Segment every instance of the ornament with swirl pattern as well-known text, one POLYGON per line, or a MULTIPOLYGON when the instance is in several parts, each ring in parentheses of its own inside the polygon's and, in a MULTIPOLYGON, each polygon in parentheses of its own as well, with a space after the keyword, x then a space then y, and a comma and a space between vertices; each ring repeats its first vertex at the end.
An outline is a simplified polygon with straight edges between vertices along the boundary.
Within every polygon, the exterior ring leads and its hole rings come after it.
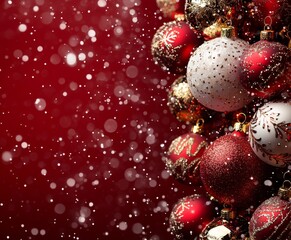
POLYGON ((252 148, 254 152, 260 159, 269 164, 278 167, 285 167, 291 164, 291 101, 287 102, 269 102, 264 105, 258 109, 250 123, 249 136, 249 140, 252 148))
POLYGON ((176 73, 183 74, 186 72, 186 67, 190 57, 193 51, 204 42, 202 35, 195 30, 191 29, 189 25, 184 21, 180 21, 176 20, 166 23, 158 29, 153 38, 151 48, 152 55, 155 62, 163 69, 172 73, 176 73))

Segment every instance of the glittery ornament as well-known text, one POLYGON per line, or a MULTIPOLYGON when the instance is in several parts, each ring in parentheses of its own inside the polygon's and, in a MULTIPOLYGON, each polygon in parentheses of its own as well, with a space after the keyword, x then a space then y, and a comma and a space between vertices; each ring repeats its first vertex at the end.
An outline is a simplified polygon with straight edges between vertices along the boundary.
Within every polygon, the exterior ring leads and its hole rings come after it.
POLYGON ((152 54, 154 59, 164 70, 169 71, 173 73, 179 73, 184 74, 186 71, 186 67, 191 54, 199 45, 203 43, 203 39, 201 35, 196 31, 190 28, 190 26, 184 21, 178 21, 177 20, 166 23, 158 29, 153 38, 151 48, 152 54))
POLYGON ((203 36, 205 40, 210 40, 214 38, 219 37, 221 34, 221 30, 222 28, 228 26, 219 19, 217 21, 208 27, 203 30, 203 36))
POLYGON ((240 82, 239 61, 243 51, 249 47, 248 43, 240 39, 231 37, 229 38, 223 36, 223 37, 216 38, 204 43, 199 47, 196 50, 190 58, 187 68, 187 79, 192 93, 199 102, 207 108, 222 112, 227 111, 234 111, 239 109, 249 103, 252 99, 246 90, 242 86, 240 82))
POLYGON ((206 190, 209 194, 220 202, 238 207, 247 206, 251 204, 256 204, 260 196, 264 182, 265 165, 253 152, 246 137, 241 137, 230 134, 221 137, 214 141, 213 144, 208 147, 201 158, 200 167, 200 173, 202 182, 206 190))
MULTIPOLYGON (((244 52, 241 58, 241 72, 240 77, 242 85, 249 91, 258 97, 268 97, 276 93, 285 87, 291 78, 291 51, 285 46, 277 42, 273 42, 262 40, 252 45, 247 49, 244 52)), ((272 31, 263 31, 267 33, 272 31)))
POLYGON ((175 139, 171 144, 169 148, 168 155, 166 162, 167 167, 175 178, 180 181, 186 183, 190 183, 196 184, 200 182, 199 166, 201 157, 208 145, 205 137, 196 133, 187 133, 175 139))
POLYGON ((221 212, 221 216, 215 219, 206 226, 203 230, 199 237, 200 240, 206 240, 210 239, 221 240, 227 239, 246 240, 248 236, 248 220, 247 220, 241 216, 237 215, 232 209, 224 208, 221 212))
POLYGON ((218 1, 212 0, 201 0, 199 1, 187 0, 185 6, 185 13, 186 19, 189 23, 190 25, 196 29, 203 30, 208 27, 212 25, 220 19, 225 18, 226 18, 227 14, 231 9, 232 6, 237 6, 238 2, 239 1, 233 0, 222 0, 218 1))
POLYGON ((193 195, 180 199, 174 206, 170 216, 170 221, 169 219, 171 233, 176 237, 176 239, 182 240, 187 239, 195 239, 199 234, 204 227, 214 218, 215 214, 215 208, 213 203, 208 199, 200 195, 193 195))
POLYGON ((192 94, 191 92, 185 76, 181 76, 174 81, 169 90, 168 95, 168 105, 171 112, 179 121, 187 123, 196 123, 198 119, 202 118, 207 120, 211 111, 207 109, 198 102, 192 94))
POLYGON ((290 189, 287 198, 282 197, 278 196, 272 197, 264 201, 254 212, 250 221, 249 230, 250 236, 252 240, 291 240, 291 194, 290 189))
POLYGON ((184 10, 185 0, 156 0, 156 1, 158 7, 164 15, 164 17, 168 17, 174 19, 176 15, 184 14, 184 10))
POLYGON ((254 152, 260 159, 269 164, 275 166, 280 167, 284 167, 291 163, 291 101, 287 102, 269 102, 264 105, 258 109, 250 123, 249 136, 250 144, 254 152))

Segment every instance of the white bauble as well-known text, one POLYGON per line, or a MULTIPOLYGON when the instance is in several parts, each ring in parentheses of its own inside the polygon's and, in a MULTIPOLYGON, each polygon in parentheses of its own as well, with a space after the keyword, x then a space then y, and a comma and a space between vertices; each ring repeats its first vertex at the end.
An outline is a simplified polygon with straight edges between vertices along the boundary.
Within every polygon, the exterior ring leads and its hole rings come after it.
POLYGON ((280 167, 284 167, 291 163, 291 102, 268 102, 258 109, 258 110, 253 117, 250 123, 249 132, 249 138, 251 146, 256 155, 262 160, 267 163, 274 166, 280 167))
POLYGON ((208 108, 221 112, 238 110, 250 102, 252 98, 242 86, 240 82, 239 61, 240 57, 245 49, 249 48, 249 44, 245 41, 235 38, 219 37, 204 43, 196 49, 190 58, 187 68, 187 80, 191 90, 196 99, 203 105, 208 108))

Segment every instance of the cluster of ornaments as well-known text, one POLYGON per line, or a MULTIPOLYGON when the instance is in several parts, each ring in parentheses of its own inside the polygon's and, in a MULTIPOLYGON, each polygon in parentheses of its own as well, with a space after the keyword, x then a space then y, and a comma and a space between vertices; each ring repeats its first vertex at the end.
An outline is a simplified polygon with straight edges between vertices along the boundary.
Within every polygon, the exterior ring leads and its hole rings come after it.
POLYGON ((195 239, 218 240, 230 239, 249 240, 291 240, 291 88, 291 41, 290 37, 291 5, 288 0, 252 0, 248 1, 232 0, 198 0, 156 0, 160 10, 169 21, 159 28, 153 37, 151 48, 153 59, 162 69, 178 76, 169 88, 168 95, 168 107, 177 120, 192 127, 190 131, 179 136, 171 142, 165 161, 166 167, 179 182, 193 186, 193 195, 181 198, 172 209, 169 222, 171 232, 176 239, 191 240, 195 239))

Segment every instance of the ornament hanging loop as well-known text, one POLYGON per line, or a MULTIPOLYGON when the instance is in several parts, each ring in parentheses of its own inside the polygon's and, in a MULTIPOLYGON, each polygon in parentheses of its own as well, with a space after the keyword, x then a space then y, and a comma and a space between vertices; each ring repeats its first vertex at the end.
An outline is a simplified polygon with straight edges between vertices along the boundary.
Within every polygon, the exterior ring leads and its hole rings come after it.
POLYGON ((242 113, 240 113, 236 115, 237 119, 237 121, 234 125, 234 129, 235 131, 239 131, 245 133, 246 133, 248 128, 248 124, 246 124, 246 118, 247 120, 246 114, 242 113))
POLYGON ((283 176, 284 181, 283 182, 282 186, 279 188, 278 195, 281 199, 288 201, 291 201, 291 180, 288 179, 291 179, 290 171, 287 171, 283 176))
POLYGON ((221 30, 221 36, 223 37, 232 38, 236 37, 237 33, 236 35, 236 30, 232 25, 232 20, 230 19, 228 19, 225 21, 226 27, 222 27, 221 30))
POLYGON ((270 16, 266 16, 268 17, 265 17, 264 22, 264 31, 263 29, 260 33, 260 40, 262 40, 273 41, 274 39, 275 33, 272 29, 272 18, 270 16))
POLYGON ((203 132, 204 120, 205 119, 200 118, 195 122, 197 123, 193 126, 192 131, 194 133, 202 134, 201 133, 203 132))

